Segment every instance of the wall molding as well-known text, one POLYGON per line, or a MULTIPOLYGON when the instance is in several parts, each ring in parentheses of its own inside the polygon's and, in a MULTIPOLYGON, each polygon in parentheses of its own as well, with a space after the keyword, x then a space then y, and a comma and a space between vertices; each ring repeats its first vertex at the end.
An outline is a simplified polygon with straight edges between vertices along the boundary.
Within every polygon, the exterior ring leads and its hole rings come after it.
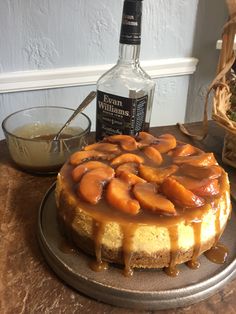
MULTIPOLYGON (((96 84, 97 79, 113 65, 109 64, 106 64, 104 65, 85 66, 77 67, 72 67, 58 68, 43 70, 22 71, 14 72, 4 72, 0 74, 0 93, 5 93, 27 91, 46 89, 70 87, 75 86, 83 86, 96 84)), ((187 75, 193 74, 195 72, 198 61, 196 58, 168 58, 170 59, 150 60, 141 62, 142 66, 149 75, 153 78, 174 76, 187 75)))

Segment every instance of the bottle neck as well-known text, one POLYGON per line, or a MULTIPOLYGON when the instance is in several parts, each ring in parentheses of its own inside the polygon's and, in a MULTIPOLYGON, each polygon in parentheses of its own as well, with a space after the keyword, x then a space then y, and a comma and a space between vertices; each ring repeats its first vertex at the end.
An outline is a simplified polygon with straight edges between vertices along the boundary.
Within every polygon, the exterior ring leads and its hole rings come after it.
POLYGON ((120 42, 119 49, 119 55, 118 64, 130 64, 137 65, 139 64, 140 46, 141 45, 137 45, 121 44, 120 42))
POLYGON ((141 40, 141 28, 142 6, 142 0, 124 0, 123 10, 121 28, 120 36, 119 57, 118 64, 127 64, 138 65, 139 63, 140 46, 141 40))

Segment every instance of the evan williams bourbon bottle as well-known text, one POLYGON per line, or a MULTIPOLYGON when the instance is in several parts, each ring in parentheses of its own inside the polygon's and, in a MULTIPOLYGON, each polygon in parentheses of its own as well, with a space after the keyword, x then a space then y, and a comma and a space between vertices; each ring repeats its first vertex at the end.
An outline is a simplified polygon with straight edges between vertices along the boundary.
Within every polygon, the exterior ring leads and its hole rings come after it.
POLYGON ((119 58, 117 64, 102 76, 97 83, 97 104, 96 127, 96 140, 100 140, 105 136, 117 134, 123 134, 136 135, 140 130, 148 131, 149 127, 155 84, 140 66, 139 61, 141 34, 142 0, 124 0, 121 30, 120 35, 119 58))

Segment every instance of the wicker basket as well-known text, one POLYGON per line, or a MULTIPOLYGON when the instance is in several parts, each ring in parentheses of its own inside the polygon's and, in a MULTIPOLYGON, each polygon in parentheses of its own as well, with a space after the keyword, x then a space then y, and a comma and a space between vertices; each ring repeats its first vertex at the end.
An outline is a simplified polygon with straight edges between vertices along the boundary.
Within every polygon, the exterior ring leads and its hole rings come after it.
POLYGON ((180 124, 179 125, 180 130, 185 134, 197 140, 201 140, 206 137, 208 128, 208 117, 207 110, 209 101, 209 97, 212 91, 214 92, 212 111, 212 119, 226 129, 226 133, 224 141, 224 147, 222 153, 222 158, 223 162, 236 168, 236 122, 229 119, 227 112, 230 107, 230 102, 231 94, 227 78, 232 66, 235 61, 235 53, 233 49, 236 30, 236 0, 226 0, 229 11, 229 20, 224 27, 222 38, 222 47, 219 59, 216 77, 210 85, 206 96, 203 122, 203 126, 201 134, 196 135, 187 130, 184 125, 180 124))
POLYGON ((235 54, 233 49, 234 43, 234 39, 236 31, 236 0, 226 0, 228 6, 230 18, 228 23, 225 25, 223 33, 222 42, 222 47, 220 55, 219 62, 217 70, 217 75, 215 79, 211 84, 210 88, 215 90, 213 99, 212 118, 223 127, 226 129, 226 133, 224 141, 224 145, 222 153, 222 158, 223 162, 232 166, 236 168, 236 123, 228 117, 227 112, 230 108, 230 102, 231 94, 229 86, 229 78, 226 77, 235 61, 235 54))

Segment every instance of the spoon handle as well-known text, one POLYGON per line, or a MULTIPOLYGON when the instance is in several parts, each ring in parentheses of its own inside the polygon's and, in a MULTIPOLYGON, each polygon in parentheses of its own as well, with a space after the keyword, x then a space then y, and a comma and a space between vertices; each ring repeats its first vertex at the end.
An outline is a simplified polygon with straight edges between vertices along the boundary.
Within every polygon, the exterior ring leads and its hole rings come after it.
POLYGON ((90 102, 96 97, 96 93, 97 92, 93 91, 89 93, 89 94, 82 102, 77 108, 72 115, 66 122, 53 139, 54 140, 58 140, 61 134, 64 130, 75 117, 76 116, 87 107, 90 102))

